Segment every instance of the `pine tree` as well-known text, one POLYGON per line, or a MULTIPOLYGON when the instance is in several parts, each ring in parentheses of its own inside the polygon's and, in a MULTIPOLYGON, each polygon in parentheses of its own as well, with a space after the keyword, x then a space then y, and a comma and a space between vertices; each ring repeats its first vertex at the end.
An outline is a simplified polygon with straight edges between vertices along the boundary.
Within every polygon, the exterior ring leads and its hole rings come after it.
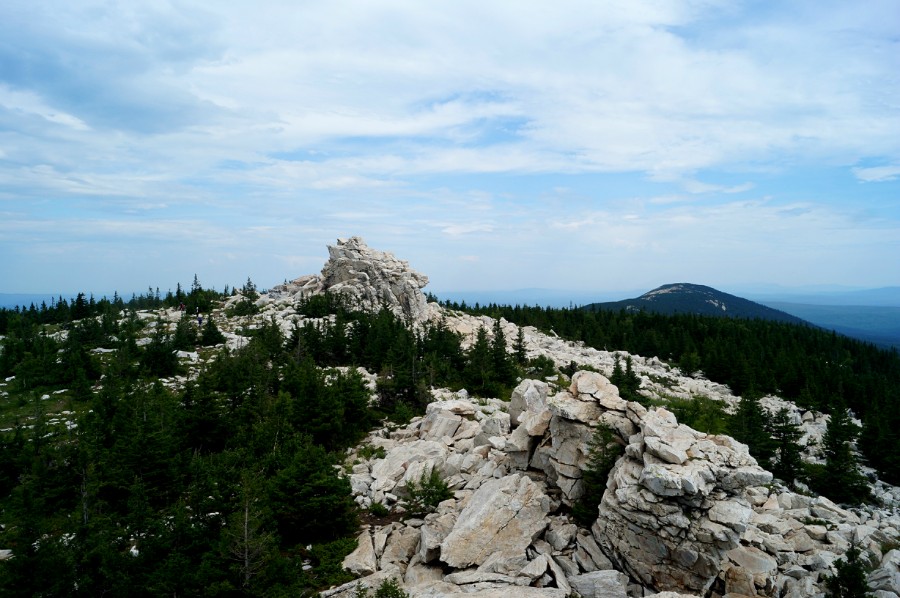
POLYGON ((797 442, 802 436, 799 425, 792 423, 787 408, 782 408, 771 419, 771 434, 774 442, 775 456, 771 466, 772 471, 775 475, 789 484, 793 483, 801 473, 803 464, 801 454, 801 448, 797 442))

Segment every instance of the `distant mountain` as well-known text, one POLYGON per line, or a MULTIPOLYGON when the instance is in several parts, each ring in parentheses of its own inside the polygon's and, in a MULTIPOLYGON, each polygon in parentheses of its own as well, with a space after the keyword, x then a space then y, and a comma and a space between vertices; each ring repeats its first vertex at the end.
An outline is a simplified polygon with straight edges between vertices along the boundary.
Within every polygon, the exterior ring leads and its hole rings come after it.
POLYGON ((847 336, 875 344, 877 346, 888 349, 894 347, 900 348, 900 307, 894 306, 857 305, 818 305, 782 302, 766 302, 770 307, 792 314, 823 328, 836 331, 847 336))
POLYGON ((796 324, 808 324, 804 320, 779 310, 771 308, 749 300, 716 290, 707 286, 685 283, 663 285, 636 298, 610 302, 593 303, 585 306, 585 309, 606 310, 623 310, 646 311, 664 314, 692 314, 708 316, 746 318, 751 319, 756 318, 796 324))

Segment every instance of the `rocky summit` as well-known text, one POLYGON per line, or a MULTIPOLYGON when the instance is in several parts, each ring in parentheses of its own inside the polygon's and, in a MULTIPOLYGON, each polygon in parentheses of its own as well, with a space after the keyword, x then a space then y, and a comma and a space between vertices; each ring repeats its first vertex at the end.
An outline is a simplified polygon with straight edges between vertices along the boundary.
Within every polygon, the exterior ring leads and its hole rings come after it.
POLYGON ((307 275, 275 287, 268 294, 268 298, 280 303, 291 302, 316 294, 327 292, 342 295, 353 308, 375 311, 385 307, 398 316, 414 324, 429 318, 429 308, 425 296, 420 290, 428 284, 427 277, 411 269, 406 261, 397 259, 390 253, 374 250, 368 247, 360 237, 352 237, 348 239, 338 239, 337 244, 328 248, 329 258, 319 275, 307 275))

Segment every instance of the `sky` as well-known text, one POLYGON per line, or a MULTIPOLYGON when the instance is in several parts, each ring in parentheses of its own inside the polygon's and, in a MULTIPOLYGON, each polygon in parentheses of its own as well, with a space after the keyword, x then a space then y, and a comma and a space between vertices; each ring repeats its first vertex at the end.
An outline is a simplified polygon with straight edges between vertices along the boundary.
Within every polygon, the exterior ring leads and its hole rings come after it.
POLYGON ((900 285, 900 5, 895 0, 748 2, 729 0, 492 1, 182 1, 4 0, 0 5, 0 293, 127 292, 191 284, 195 273, 203 287, 240 286, 249 277, 262 289, 321 269, 336 238, 362 236, 371 247, 393 253, 430 278, 432 292, 538 288, 607 293, 688 281, 727 290, 757 286, 870 288, 900 285))

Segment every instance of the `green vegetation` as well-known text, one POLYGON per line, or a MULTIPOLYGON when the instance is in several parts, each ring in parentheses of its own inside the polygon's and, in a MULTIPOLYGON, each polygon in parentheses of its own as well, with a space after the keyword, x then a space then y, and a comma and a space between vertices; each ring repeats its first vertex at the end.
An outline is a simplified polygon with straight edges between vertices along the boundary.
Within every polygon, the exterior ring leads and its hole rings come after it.
POLYGON ((423 472, 418 482, 412 481, 407 484, 407 497, 401 504, 410 516, 422 516, 435 511, 440 502, 454 497, 453 493, 448 487, 447 483, 442 479, 437 471, 432 468, 427 475, 423 472))
POLYGON ((645 398, 637 392, 641 383, 640 379, 633 370, 633 363, 630 355, 625 358, 626 366, 624 371, 621 366, 621 360, 618 354, 616 354, 613 370, 609 379, 611 383, 618 387, 620 397, 628 401, 645 402, 645 398))
MULTIPOLYGON (((458 336, 440 322, 415 332, 386 310, 374 314, 351 311, 335 296, 312 297, 299 310, 320 319, 298 324, 286 339, 274 321, 243 330, 249 341, 237 351, 212 348, 225 340, 210 311, 225 296, 202 288, 196 278, 189 294, 179 290, 163 298, 153 290, 128 302, 80 297, 71 305, 62 300, 38 309, 0 311, 3 338, 0 353, 0 375, 10 379, 0 387, 0 489, 0 547, 12 549, 15 558, 0 563, 0 593, 22 595, 299 595, 352 578, 339 565, 353 545, 361 513, 341 472, 347 448, 354 445, 382 419, 404 422, 423 411, 429 386, 468 387, 475 395, 508 396, 522 369, 499 327, 480 333, 481 341, 465 352, 458 336), (189 373, 175 353, 200 351, 206 363, 192 381, 173 386, 171 378, 189 373), (375 403, 355 366, 379 373, 375 403), (175 323, 143 310, 181 309, 185 311, 175 323)), ((411 510, 425 512, 452 495, 435 471, 411 486, 411 510)), ((384 456, 384 450, 368 446, 359 452, 363 458, 384 456)), ((241 302, 254 297, 255 288, 248 279, 241 302)), ((384 507, 372 506, 371 515, 385 514, 384 507)))
POLYGON ((589 527, 597 517, 597 508, 601 501, 607 485, 609 474, 618 459, 624 453, 624 447, 618 443, 614 430, 607 424, 600 422, 596 427, 591 441, 588 459, 588 466, 584 469, 582 478, 583 494, 580 500, 573 507, 573 515, 580 524, 589 527))
POLYGON ((661 401, 657 401, 653 403, 663 406, 674 414, 679 422, 699 431, 710 434, 727 434, 729 425, 729 416, 725 411, 723 403, 705 396, 694 396, 688 399, 668 396, 661 401))
POLYGON ((838 408, 832 412, 822 443, 822 450, 826 461, 825 466, 808 480, 811 489, 838 502, 854 503, 870 499, 870 490, 865 476, 860 472, 857 460, 851 445, 861 431, 851 420, 846 410, 838 408))
POLYGON ((863 564, 860 559, 861 551, 857 545, 853 543, 846 553, 843 559, 835 561, 834 566, 836 570, 836 574, 825 578, 825 582, 828 598, 866 598, 872 595, 867 591, 866 572, 863 564))
POLYGON ((750 452, 764 468, 770 468, 775 449, 770 427, 771 419, 769 413, 761 406, 758 395, 751 391, 745 393, 740 399, 737 410, 729 422, 728 431, 733 438, 748 445, 750 452))
MULTIPOLYGON (((337 296, 310 297, 298 310, 311 319, 298 322, 286 337, 274 321, 244 331, 249 341, 235 352, 214 347, 225 340, 210 312, 227 295, 202 288, 196 278, 190 290, 161 295, 157 289, 126 301, 79 297, 23 310, 0 310, 0 381, 0 446, 0 545, 16 555, 0 564, 0 592, 12 595, 209 595, 300 595, 350 579, 339 563, 351 550, 361 513, 342 474, 347 451, 381 421, 403 422, 422 412, 431 386, 466 388, 477 396, 506 397, 522 375, 546 378, 560 373, 550 359, 526 357, 521 333, 509 342, 499 325, 478 331, 472 347, 463 351, 460 337, 440 321, 414 331, 387 310, 366 314, 347 308, 337 296), (206 365, 187 382, 173 380, 192 371, 175 354, 177 350, 200 352, 206 365), (185 305, 181 319, 169 323, 146 311, 185 305), (355 365, 378 375, 374 402, 355 365)), ((740 434, 758 457, 787 479, 806 476, 811 487, 839 501, 863 501, 865 487, 851 448, 854 440, 889 482, 900 479, 897 445, 900 367, 897 355, 807 328, 762 322, 639 314, 493 307, 483 311, 599 347, 616 347, 691 365, 745 395, 737 415, 729 419, 709 399, 671 400, 668 404, 683 422, 705 431, 740 434), (833 416, 822 448, 828 464, 819 468, 798 467, 795 429, 784 414, 761 414, 757 396, 778 389, 807 407, 826 408, 833 416), (864 420, 862 431, 850 424, 848 406, 864 420)), ((620 448, 601 425, 592 446, 583 513, 595 511, 620 448)), ((424 513, 452 495, 436 471, 410 485, 409 512, 424 513)), ((624 396, 647 401, 638 391, 640 383, 628 358, 618 362, 613 375, 624 396)), ((380 456, 378 448, 360 449, 361 459, 380 456)), ((242 292, 248 302, 256 291, 249 279, 242 292)))
POLYGON ((376 517, 382 517, 386 516, 390 513, 389 509, 379 502, 374 502, 370 505, 369 510, 370 514, 376 517))
POLYGON ((798 442, 802 435, 798 425, 791 422, 787 409, 782 409, 771 417, 769 425, 775 456, 771 464, 771 470, 775 476, 792 485, 800 477, 803 470, 803 464, 801 456, 801 450, 798 442))
MULTIPOLYGON (((410 598, 410 594, 401 589, 397 581, 393 579, 387 579, 381 583, 374 594, 374 598, 410 598)), ((360 586, 355 593, 354 598, 373 598, 368 589, 360 586)))

